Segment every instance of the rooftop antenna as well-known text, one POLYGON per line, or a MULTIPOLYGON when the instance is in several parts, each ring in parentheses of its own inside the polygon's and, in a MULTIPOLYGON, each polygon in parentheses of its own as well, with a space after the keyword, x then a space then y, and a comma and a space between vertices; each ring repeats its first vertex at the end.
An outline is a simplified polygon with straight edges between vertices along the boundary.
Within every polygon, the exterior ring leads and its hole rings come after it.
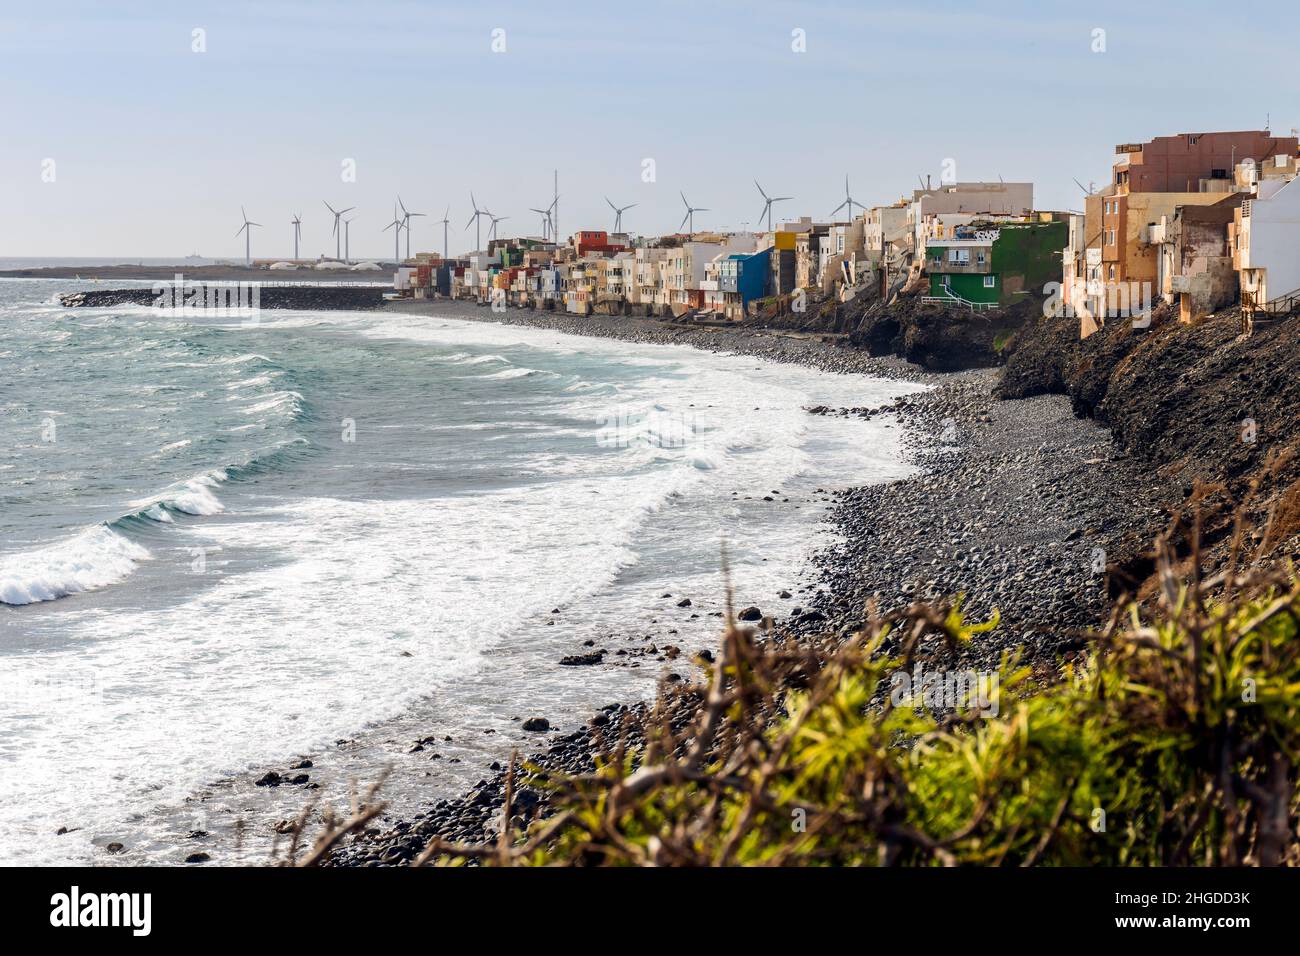
POLYGON ((764 209, 758 218, 759 223, 766 214, 768 231, 772 228, 771 219, 772 205, 776 202, 789 200, 795 197, 769 197, 765 192, 759 183, 755 180, 755 185, 765 201, 764 209))
POLYGON ((853 220, 853 208, 856 204, 859 208, 865 209, 866 207, 852 198, 850 193, 848 176, 846 174, 845 181, 845 201, 835 208, 830 215, 833 218, 839 211, 847 206, 848 210, 849 219, 853 220))
POLYGON ((396 205, 393 212, 393 220, 385 227, 383 231, 387 231, 390 229, 395 229, 395 253, 394 260, 396 264, 400 264, 402 260, 400 256, 400 238, 403 225, 403 220, 399 217, 396 205))
POLYGON ((621 226, 621 217, 623 213, 629 209, 633 208, 639 204, 635 203, 623 207, 619 207, 612 203, 606 195, 606 203, 615 211, 615 219, 614 232, 619 233, 622 231, 621 226))
POLYGON ((448 260, 448 234, 449 214, 450 208, 448 204, 443 219, 438 221, 444 226, 444 261, 448 260))
POLYGON ((407 233, 406 252, 406 258, 410 260, 410 237, 411 233, 410 218, 425 216, 424 213, 408 211, 398 195, 398 204, 401 208, 403 215, 403 223, 407 233))
POLYGON ((301 225, 300 213, 295 215, 291 222, 294 229, 294 258, 296 261, 299 257, 299 245, 301 225))
POLYGON ((251 264, 251 227, 256 226, 260 228, 261 224, 248 220, 244 209, 241 205, 241 215, 243 219, 243 224, 240 229, 235 235, 237 238, 241 233, 245 234, 246 242, 246 264, 251 264))
POLYGON ((488 214, 486 210, 482 210, 477 207, 476 200, 473 193, 471 191, 471 203, 473 210, 473 214, 470 219, 465 228, 467 230, 471 224, 476 226, 476 238, 475 251, 481 251, 481 237, 480 220, 482 216, 488 214))
POLYGON ((693 236, 694 232, 693 223, 693 216, 696 211, 710 211, 705 207, 692 207, 687 200, 683 192, 679 192, 686 209, 686 213, 682 221, 681 225, 686 225, 689 221, 689 226, 688 235, 693 236))
POLYGON ((336 259, 340 259, 340 248, 341 236, 339 226, 340 219, 343 214, 352 210, 356 207, 350 207, 340 210, 336 210, 331 207, 328 202, 324 202, 327 207, 334 217, 332 232, 336 239, 336 259))

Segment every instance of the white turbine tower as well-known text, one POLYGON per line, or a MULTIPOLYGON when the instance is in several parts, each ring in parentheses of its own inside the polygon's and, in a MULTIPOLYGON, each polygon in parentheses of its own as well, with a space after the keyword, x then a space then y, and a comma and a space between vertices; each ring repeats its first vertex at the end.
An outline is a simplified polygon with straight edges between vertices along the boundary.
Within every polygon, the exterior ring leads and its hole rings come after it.
POLYGON ((339 227, 341 216, 345 213, 353 210, 356 207, 350 207, 340 210, 336 210, 331 207, 328 202, 325 202, 327 209, 333 214, 334 218, 332 233, 336 239, 336 259, 340 259, 341 243, 341 231, 339 227))
POLYGON ((530 211, 537 213, 541 216, 542 232, 542 237, 544 241, 549 240, 551 216, 550 209, 545 209, 534 207, 530 207, 530 211))
POLYGON ((355 216, 350 219, 343 220, 344 232, 344 261, 350 263, 350 223, 356 219, 355 216))
POLYGON ((398 204, 401 208, 403 215, 403 224, 407 234, 406 251, 406 258, 410 260, 410 238, 411 232, 410 219, 414 217, 421 217, 427 215, 423 213, 408 211, 398 195, 398 204))
POLYGON ((772 228, 771 219, 772 205, 776 202, 789 200, 795 197, 769 197, 765 192, 759 183, 755 180, 755 185, 760 193, 763 197, 765 202, 763 210, 758 218, 759 223, 763 218, 765 214, 767 218, 767 226, 769 232, 772 228))
POLYGON ((476 237, 475 252, 480 251, 481 243, 481 236, 480 221, 482 216, 489 215, 486 210, 482 210, 477 207, 476 200, 473 193, 471 191, 471 204, 474 211, 465 229, 467 230, 471 224, 476 226, 476 237))
POLYGON ((395 229, 395 250, 394 263, 400 265, 401 261, 400 250, 400 240, 403 224, 395 205, 394 210, 394 218, 383 230, 395 229))
POLYGON ((248 220, 244 209, 241 205, 241 215, 243 219, 243 224, 240 229, 235 235, 237 238, 241 233, 245 234, 246 242, 246 265, 251 265, 251 227, 260 227, 261 224, 248 220))
POLYGON ((853 208, 855 204, 860 208, 865 209, 865 206, 852 198, 850 194, 848 178, 846 174, 845 181, 845 201, 835 208, 830 215, 833 218, 839 210, 848 207, 849 220, 853 220, 853 208))
POLYGON ((444 226, 444 261, 448 259, 448 236, 449 214, 450 209, 449 204, 444 214, 444 219, 437 221, 444 226))
POLYGON ((615 213, 615 219, 614 232, 619 233, 622 231, 621 226, 621 217, 624 212, 634 207, 639 204, 635 203, 621 207, 616 206, 608 197, 605 197, 607 203, 615 213))
POLYGON ((294 229, 294 260, 297 260, 299 256, 299 246, 301 226, 301 221, 300 214, 295 214, 294 218, 290 221, 294 229))
POLYGON ((682 191, 680 194, 686 209, 686 214, 683 219, 680 228, 690 222, 688 234, 693 236, 694 231, 693 226, 693 216, 695 212, 704 211, 710 211, 705 207, 692 207, 687 200, 682 191))

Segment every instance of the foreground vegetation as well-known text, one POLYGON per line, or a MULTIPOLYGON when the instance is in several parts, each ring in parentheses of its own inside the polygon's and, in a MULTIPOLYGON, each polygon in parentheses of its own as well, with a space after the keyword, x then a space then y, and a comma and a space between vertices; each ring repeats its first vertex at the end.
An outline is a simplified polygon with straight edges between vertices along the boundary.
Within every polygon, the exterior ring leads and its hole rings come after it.
POLYGON ((509 775, 500 839, 488 846, 431 843, 418 862, 440 864, 474 861, 490 865, 1275 865, 1300 863, 1296 754, 1300 754, 1300 586, 1290 573, 1228 570, 1210 580, 1180 584, 1168 553, 1160 560, 1158 601, 1144 614, 1127 607, 1091 642, 1089 653, 1045 676, 1005 653, 993 679, 946 701, 900 693, 901 674, 944 673, 994 621, 971 626, 956 608, 916 607, 879 617, 849 640, 795 641, 729 624, 720 654, 697 687, 665 688, 648 719, 607 737, 608 751, 594 774, 557 780, 527 766, 509 775), (523 785, 551 791, 547 816, 525 822, 511 812, 514 793, 523 785))

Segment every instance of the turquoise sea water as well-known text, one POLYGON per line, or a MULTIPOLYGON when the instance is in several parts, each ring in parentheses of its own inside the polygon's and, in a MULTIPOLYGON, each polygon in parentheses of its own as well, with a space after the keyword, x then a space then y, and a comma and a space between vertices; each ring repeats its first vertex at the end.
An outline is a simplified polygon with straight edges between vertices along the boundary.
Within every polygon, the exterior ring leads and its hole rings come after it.
POLYGON ((821 513, 807 504, 813 489, 884 480, 907 472, 888 423, 808 416, 805 405, 882 405, 910 386, 859 376, 833 377, 745 358, 440 318, 385 314, 271 312, 222 318, 149 309, 62 310, 52 298, 76 282, 0 281, 0 720, 0 832, 0 860, 88 860, 111 838, 146 848, 163 844, 149 808, 180 805, 210 781, 373 727, 430 701, 454 724, 467 687, 511 712, 542 704, 559 708, 589 678, 565 667, 523 671, 512 663, 524 644, 553 658, 623 629, 648 626, 661 593, 694 594, 702 615, 674 624, 681 641, 706 638, 712 625, 702 609, 721 605, 720 553, 727 547, 739 600, 782 610, 771 595, 791 583, 815 543, 821 513), (561 608, 560 626, 536 627, 561 608))

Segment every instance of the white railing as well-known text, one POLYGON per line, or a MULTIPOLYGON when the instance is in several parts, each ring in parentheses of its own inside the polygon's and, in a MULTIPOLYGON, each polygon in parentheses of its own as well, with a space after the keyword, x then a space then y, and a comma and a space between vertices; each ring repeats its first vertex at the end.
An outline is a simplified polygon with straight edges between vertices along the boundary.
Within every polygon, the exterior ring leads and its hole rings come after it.
POLYGON ((950 292, 944 296, 923 296, 921 300, 923 304, 961 305, 973 312, 991 310, 999 308, 998 303, 976 302, 966 299, 950 292))

